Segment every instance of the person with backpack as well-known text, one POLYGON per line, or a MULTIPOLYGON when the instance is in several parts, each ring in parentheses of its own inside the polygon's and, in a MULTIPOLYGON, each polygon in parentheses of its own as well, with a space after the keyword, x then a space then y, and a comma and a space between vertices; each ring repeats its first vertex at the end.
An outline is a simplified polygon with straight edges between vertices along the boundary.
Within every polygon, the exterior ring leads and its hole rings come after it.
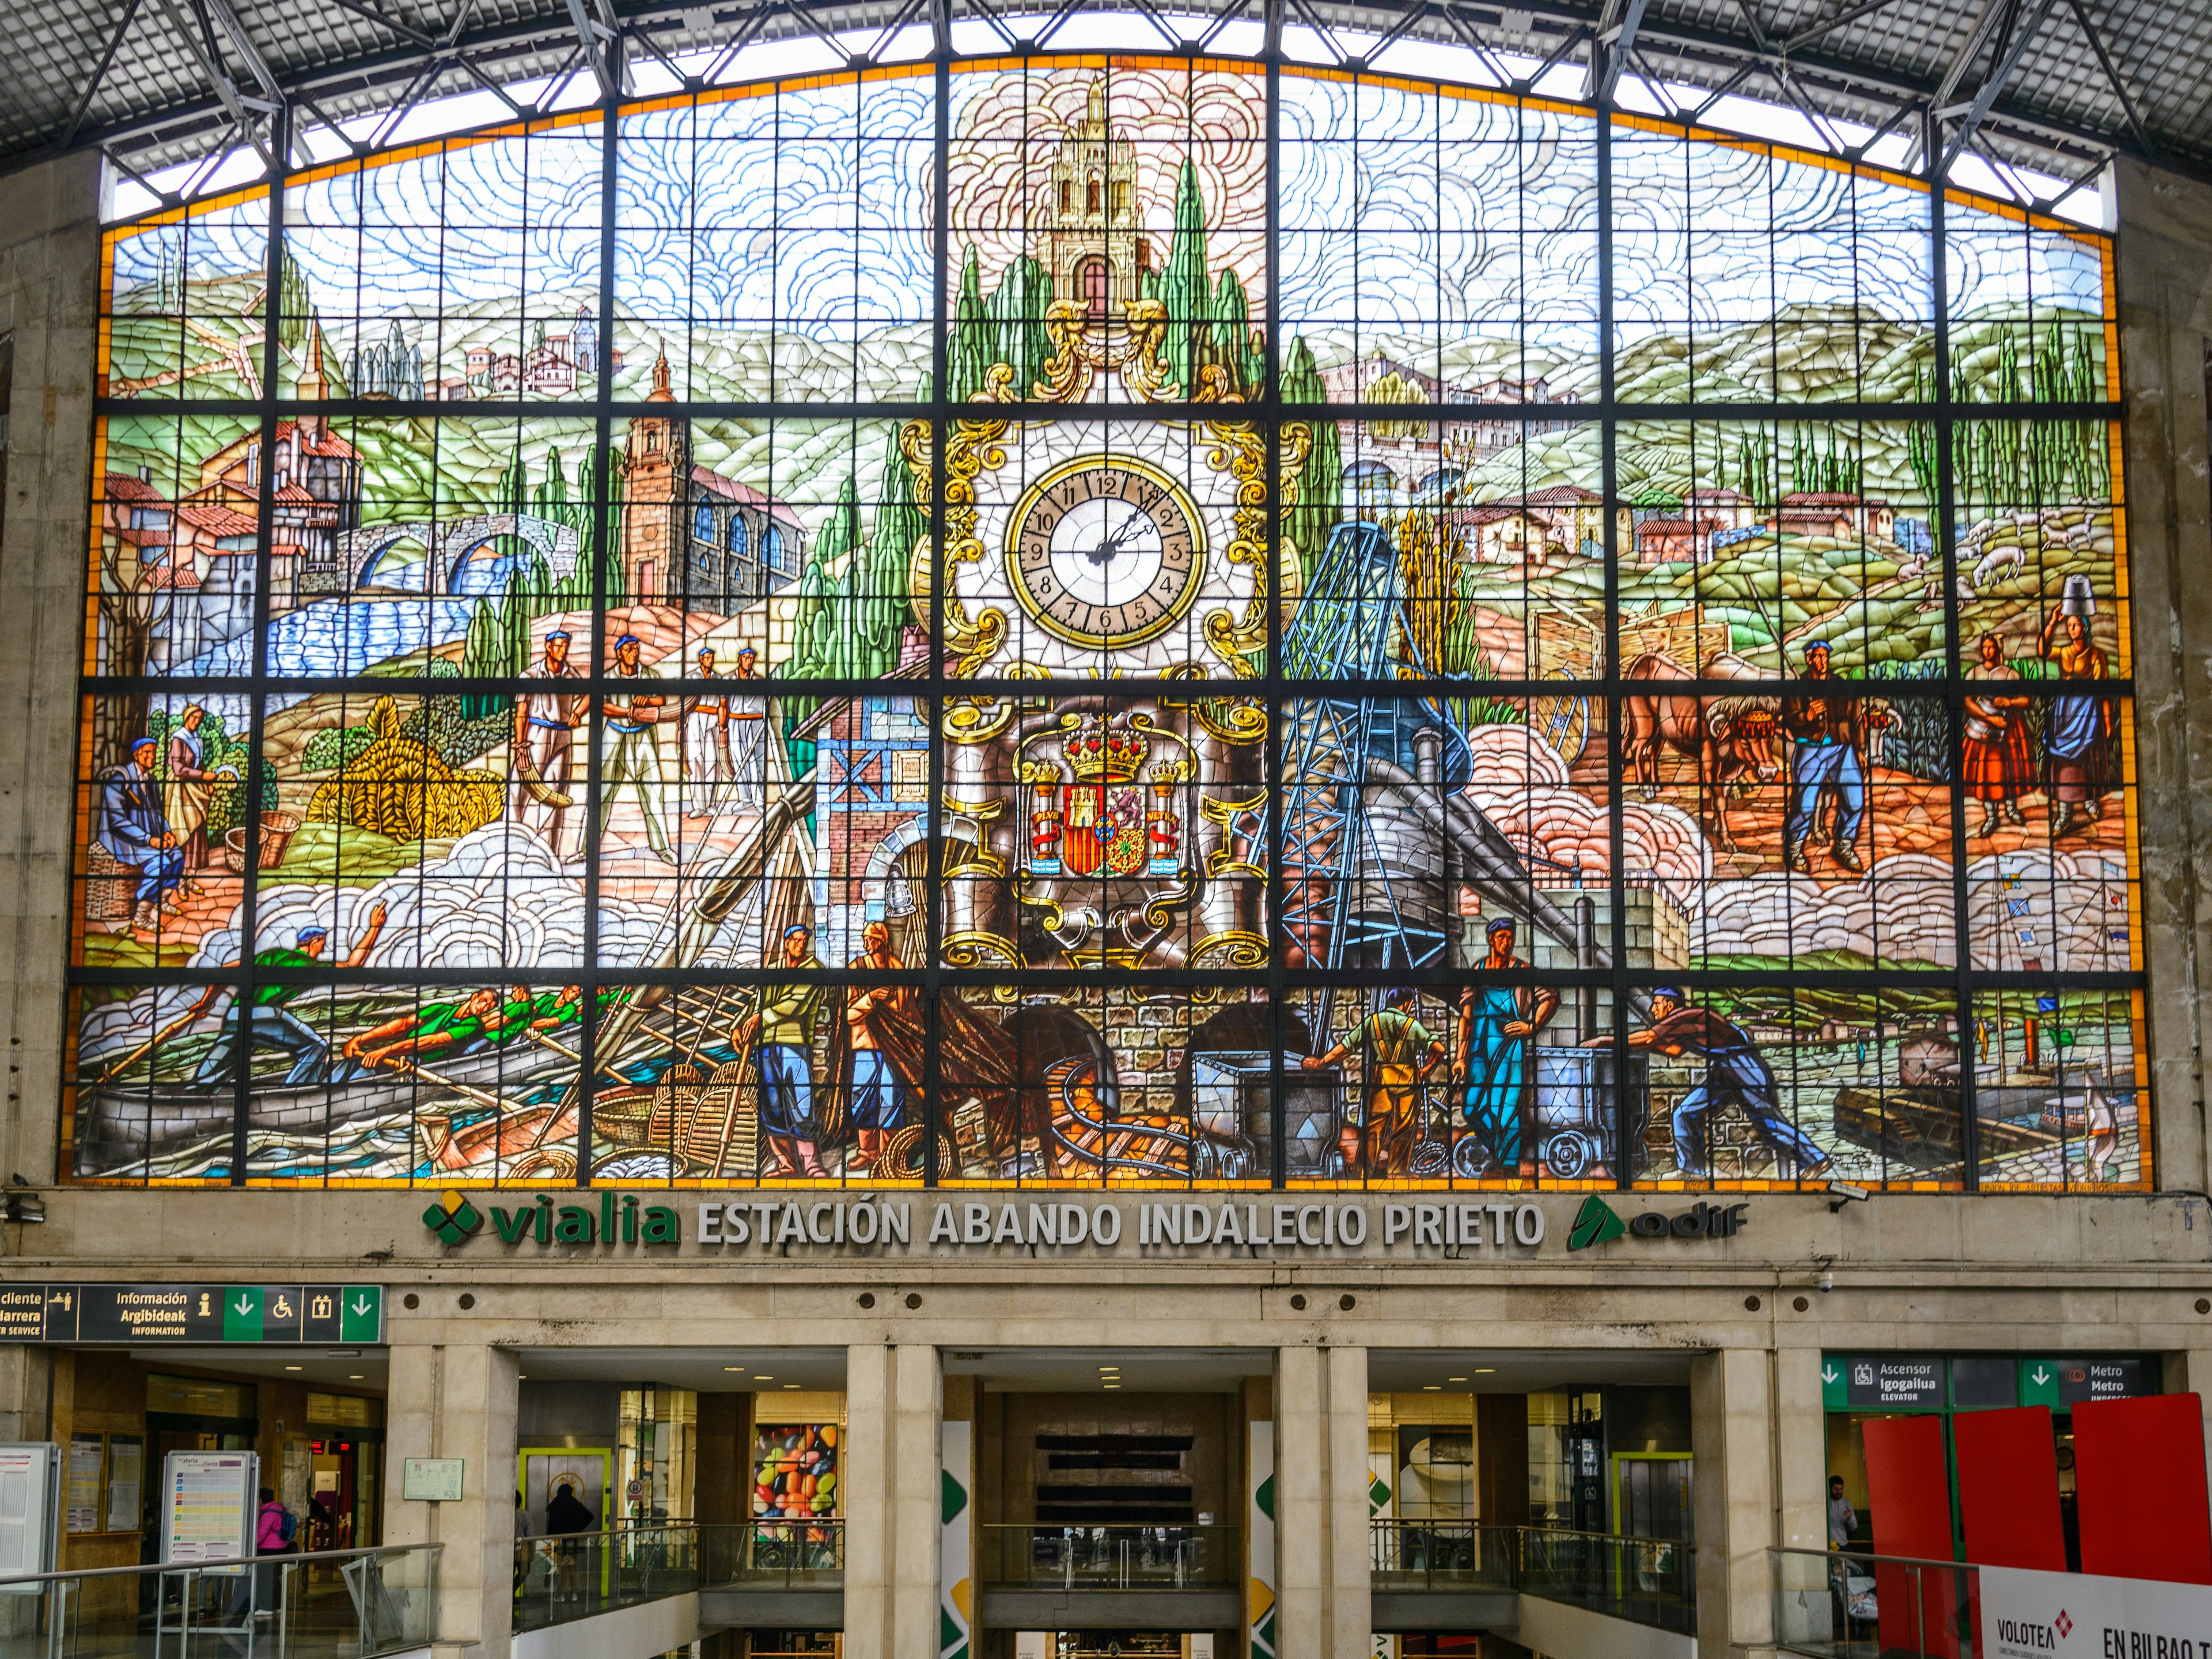
MULTIPOLYGON (((289 1553, 297 1531, 297 1520, 277 1499, 274 1490, 264 1486, 259 1489, 260 1505, 257 1517, 254 1547, 257 1557, 289 1553)), ((235 1582, 228 1611, 233 1616, 243 1615, 251 1606, 255 1620, 274 1617, 276 1565, 257 1564, 249 1572, 241 1572, 235 1582)))

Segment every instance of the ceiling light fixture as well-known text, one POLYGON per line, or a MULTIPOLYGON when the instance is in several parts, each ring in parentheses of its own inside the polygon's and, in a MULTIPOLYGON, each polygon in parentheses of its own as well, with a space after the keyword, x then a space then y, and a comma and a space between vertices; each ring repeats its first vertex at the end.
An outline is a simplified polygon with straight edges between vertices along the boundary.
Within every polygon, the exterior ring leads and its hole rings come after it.
POLYGON ((365 1380, 365 1374, 349 1374, 349 1380, 354 1380, 356 1381, 365 1380))
POLYGON ((1442 1385, 1432 1384, 1431 1385, 1423 1385, 1423 1391, 1441 1391, 1442 1385))
POLYGON ((723 1367, 722 1370, 726 1373, 743 1373, 747 1368, 744 1366, 731 1365, 723 1367))
POLYGON ((298 1364, 286 1364, 283 1369, 288 1371, 301 1371, 305 1368, 298 1364))
POLYGON ((1475 1374, 1494 1374, 1496 1368, 1492 1367, 1478 1367, 1474 1369, 1475 1374))
POLYGON ((1467 1382, 1469 1379, 1466 1376, 1450 1376, 1446 1380, 1449 1382, 1467 1382))

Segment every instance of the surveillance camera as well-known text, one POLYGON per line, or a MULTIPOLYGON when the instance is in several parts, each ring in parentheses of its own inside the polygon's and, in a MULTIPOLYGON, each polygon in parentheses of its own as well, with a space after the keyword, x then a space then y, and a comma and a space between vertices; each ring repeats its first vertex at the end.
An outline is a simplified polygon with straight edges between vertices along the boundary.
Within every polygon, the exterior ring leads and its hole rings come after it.
POLYGON ((1844 1204, 1853 1201, 1867 1201, 1871 1195, 1868 1188, 1841 1181, 1832 1181, 1826 1184, 1826 1191, 1831 1200, 1830 1209, 1832 1213, 1839 1210, 1844 1204))
POLYGON ((1824 1271, 1817 1280, 1817 1287, 1820 1291, 1826 1293, 1832 1291, 1834 1284, 1832 1273, 1824 1271))

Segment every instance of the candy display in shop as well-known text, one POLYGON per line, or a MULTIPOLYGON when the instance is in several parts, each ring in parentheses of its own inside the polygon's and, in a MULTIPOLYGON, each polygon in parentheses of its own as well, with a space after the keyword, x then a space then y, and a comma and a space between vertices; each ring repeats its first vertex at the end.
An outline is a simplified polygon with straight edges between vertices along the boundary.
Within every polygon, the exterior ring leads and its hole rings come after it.
POLYGON ((759 1519, 805 1520, 832 1516, 836 1512, 838 1480, 836 1468, 839 1428, 834 1424, 760 1426, 755 1443, 752 1512, 759 1519))

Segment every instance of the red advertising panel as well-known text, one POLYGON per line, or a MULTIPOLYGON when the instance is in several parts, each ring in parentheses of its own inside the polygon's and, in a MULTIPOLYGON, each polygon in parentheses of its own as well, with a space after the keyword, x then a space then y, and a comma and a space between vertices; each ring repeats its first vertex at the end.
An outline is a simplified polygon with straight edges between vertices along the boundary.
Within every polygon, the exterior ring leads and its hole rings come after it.
POLYGON ((2079 1403, 2073 1408, 2076 1498, 2083 1573, 2212 1585, 2212 1515, 2208 1510, 2202 1403, 2196 1394, 2182 1394, 2079 1403))
MULTIPOLYGON (((1870 1420, 1863 1427, 1872 1540, 1876 1554, 1911 1557, 1938 1564, 1954 1559, 1949 1492, 1941 1418, 1931 1415, 1870 1420)), ((1918 1568, 1878 1564, 1875 1573, 1880 1642, 1883 1650, 1956 1658, 1960 1653, 1957 1574, 1939 1565, 1918 1568)))
POLYGON ((1966 1558, 1974 1564, 2063 1571, 2066 1564, 2054 1439, 2049 1408, 2038 1406, 1960 1413, 1952 1419, 1966 1558))

